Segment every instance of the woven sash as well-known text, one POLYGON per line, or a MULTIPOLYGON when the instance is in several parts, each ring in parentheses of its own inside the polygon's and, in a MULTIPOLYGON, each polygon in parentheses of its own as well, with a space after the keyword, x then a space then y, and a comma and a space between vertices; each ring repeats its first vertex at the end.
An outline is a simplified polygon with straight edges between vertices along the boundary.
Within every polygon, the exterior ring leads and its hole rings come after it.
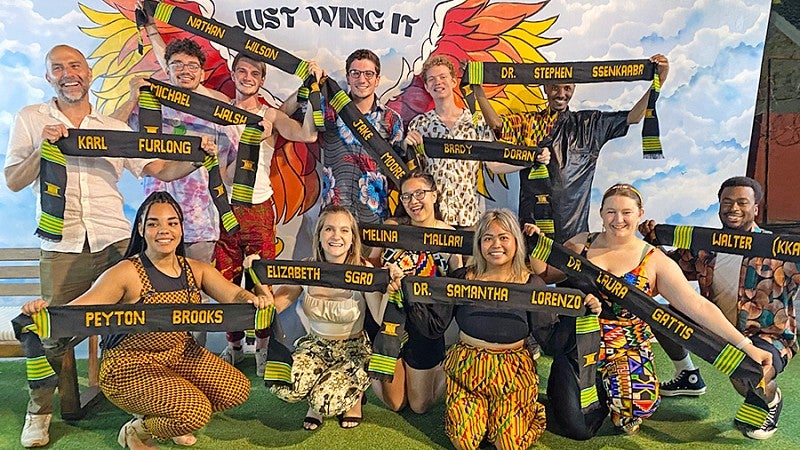
POLYGON ((258 115, 196 92, 167 84, 150 78, 150 94, 159 103, 219 125, 246 125, 240 137, 237 152, 237 159, 232 191, 232 201, 241 204, 252 204, 253 191, 259 159, 259 152, 261 141, 261 136, 264 130, 260 123, 263 118, 258 115))
POLYGON ((46 359, 40 338, 59 338, 81 336, 141 333, 151 332, 202 331, 224 331, 232 329, 261 329, 270 327, 275 317, 274 306, 256 310, 251 304, 216 304, 128 304, 48 307, 31 316, 20 314, 12 322, 16 338, 21 342, 27 361, 28 380, 31 388, 58 385, 57 376, 46 359))
POLYGON ((473 240, 474 232, 465 230, 454 230, 401 225, 371 224, 359 224, 363 244, 371 247, 396 248, 412 251, 421 251, 434 253, 439 252, 471 255, 473 251, 473 240))
MULTIPOLYGON (((649 159, 663 158, 659 134, 659 129, 656 108, 656 101, 660 92, 660 82, 656 69, 656 64, 646 59, 639 60, 624 60, 589 62, 527 63, 468 62, 461 81, 462 91, 466 85, 491 84, 495 85, 518 84, 552 84, 585 83, 652 80, 649 97, 642 130, 644 158, 649 159)), ((475 111, 474 93, 469 88, 465 93, 465 100, 472 111, 475 111)))
POLYGON ((800 235, 783 235, 768 233, 757 233, 734 230, 705 228, 701 227, 666 225, 661 224, 655 226, 655 233, 658 244, 694 251, 702 250, 739 255, 750 257, 759 257, 775 259, 788 262, 800 263, 800 235))
POLYGON ((370 155, 382 169, 383 173, 395 182, 398 187, 401 180, 408 176, 409 168, 389 143, 385 141, 377 131, 352 102, 351 98, 341 88, 336 82, 329 78, 325 78, 320 85, 322 94, 347 126, 353 132, 353 136, 361 143, 370 155))
MULTIPOLYGON (((308 91, 314 112, 314 121, 319 131, 324 131, 324 123, 320 107, 319 92, 313 76, 310 72, 308 63, 273 45, 249 35, 241 27, 233 27, 219 22, 214 19, 201 16, 179 7, 152 0, 146 0, 143 6, 147 15, 210 41, 215 42, 257 61, 261 61, 287 73, 295 75, 308 84, 308 91)), ((147 19, 140 14, 137 14, 137 26, 143 26, 147 19)))
MULTIPOLYGON (((140 87, 139 104, 139 124, 141 130, 153 133, 161 133, 162 129, 161 105, 164 105, 211 122, 223 125, 233 125, 245 122, 251 124, 257 117, 260 122, 260 117, 193 91, 169 85, 153 79, 147 79, 152 85, 140 87)), ((252 185, 255 181, 255 169, 258 159, 260 139, 259 125, 255 121, 255 126, 247 125, 239 143, 240 151, 237 155, 237 168, 233 183, 246 187, 245 192, 249 192, 252 199, 252 185), (239 160, 250 160, 255 157, 255 164, 250 167, 243 164, 239 165, 239 160)), ((203 162, 209 176, 209 191, 215 206, 219 212, 222 225, 229 234, 238 231, 239 225, 227 200, 227 191, 222 180, 217 156, 207 156, 203 162)))
POLYGON ((423 150, 428 157, 464 160, 500 162, 518 166, 529 167, 542 164, 536 163, 536 158, 543 151, 539 148, 514 145, 500 142, 494 142, 436 138, 423 137, 423 150))
POLYGON ((278 284, 307 285, 370 292, 378 291, 385 292, 389 282, 389 277, 386 269, 352 265, 310 261, 268 260, 255 260, 250 270, 255 281, 259 284, 267 285, 278 284))
POLYGON ((62 240, 67 182, 66 156, 91 157, 139 158, 156 158, 168 160, 189 161, 199 162, 204 160, 205 154, 200 148, 200 138, 184 136, 166 136, 160 135, 156 137, 136 132, 109 130, 69 129, 69 135, 51 143, 46 140, 42 142, 41 151, 40 187, 41 215, 35 234, 42 239, 57 242, 62 240))
POLYGON ((546 237, 535 235, 536 245, 530 256, 547 263, 594 289, 596 293, 602 294, 645 321, 653 328, 716 367, 728 376, 742 380, 763 397, 765 382, 760 365, 720 337, 705 329, 683 313, 671 307, 662 305, 629 283, 596 266, 583 257, 546 237))

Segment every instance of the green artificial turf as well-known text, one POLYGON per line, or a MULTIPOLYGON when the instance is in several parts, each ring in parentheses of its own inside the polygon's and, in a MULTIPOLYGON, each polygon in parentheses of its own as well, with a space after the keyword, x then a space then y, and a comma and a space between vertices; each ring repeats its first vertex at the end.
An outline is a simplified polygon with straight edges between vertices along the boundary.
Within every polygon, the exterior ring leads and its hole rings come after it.
MULTIPOLYGON (((306 404, 287 404, 272 396, 252 374, 253 389, 250 399, 244 405, 214 416, 209 424, 197 433, 198 443, 192 448, 241 450, 263 448, 302 449, 338 449, 355 450, 452 448, 443 431, 443 401, 423 416, 407 411, 395 414, 382 406, 369 390, 369 404, 364 406, 364 423, 352 430, 341 429, 335 419, 328 419, 317 432, 302 431, 301 424, 306 408, 306 404)), ((800 365, 791 363, 779 380, 785 401, 778 432, 771 440, 760 442, 747 439, 732 427, 732 419, 741 401, 724 376, 695 357, 709 386, 708 392, 700 398, 665 398, 655 415, 644 422, 639 433, 632 437, 618 435, 607 420, 597 437, 587 442, 576 442, 546 432, 536 447, 544 449, 613 449, 652 450, 665 448, 708 449, 767 448, 771 450, 800 449, 800 406, 795 400, 800 398, 800 386, 791 382, 800 376, 800 365)), ((116 443, 117 431, 130 417, 104 399, 87 418, 75 423, 67 423, 55 416, 51 428, 51 444, 46 448, 85 450, 121 448, 116 443)), ((24 386, 24 362, 17 360, 0 362, 0 450, 21 448, 18 441, 28 396, 24 386)), ((672 372, 671 365, 661 350, 657 348, 657 367, 666 379, 672 372)), ((550 358, 542 357, 538 362, 543 386, 549 371, 550 358)), ((245 373, 254 374, 253 358, 249 358, 241 367, 245 373)), ((162 444, 161 448, 181 448, 171 443, 162 444)))

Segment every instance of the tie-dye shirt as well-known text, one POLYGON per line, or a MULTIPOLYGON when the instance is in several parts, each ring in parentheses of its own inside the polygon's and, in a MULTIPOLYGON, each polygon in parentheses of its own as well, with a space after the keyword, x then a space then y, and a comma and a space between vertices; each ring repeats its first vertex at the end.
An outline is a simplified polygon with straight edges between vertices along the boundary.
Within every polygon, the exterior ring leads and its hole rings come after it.
MULTIPOLYGON (((143 181, 144 195, 157 191, 166 191, 172 195, 181 206, 184 218, 184 239, 186 243, 211 242, 218 240, 220 227, 218 213, 208 188, 209 181, 208 172, 203 166, 184 177, 170 182, 165 182, 152 177, 145 177, 143 181)), ((227 133, 235 133, 235 127, 228 127, 212 123, 194 116, 166 107, 162 107, 162 133, 169 134, 199 136, 207 136, 217 144, 219 161, 227 161, 237 150, 232 143, 232 137, 227 133)), ((135 108, 128 120, 129 126, 135 130, 139 129, 138 108, 135 108)))

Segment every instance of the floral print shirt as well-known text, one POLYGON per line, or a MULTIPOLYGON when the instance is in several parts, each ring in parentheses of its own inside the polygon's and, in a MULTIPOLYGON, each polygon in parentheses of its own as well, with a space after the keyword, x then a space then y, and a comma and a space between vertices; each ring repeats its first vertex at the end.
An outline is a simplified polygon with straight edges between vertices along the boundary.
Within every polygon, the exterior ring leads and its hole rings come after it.
MULTIPOLYGON (((390 215, 388 204, 389 188, 386 176, 379 171, 379 165, 355 137, 352 132, 329 104, 324 103, 324 113, 326 130, 323 134, 323 174, 322 206, 339 205, 349 209, 356 217, 359 222, 368 223, 380 223, 390 215)), ((376 96, 372 110, 364 116, 384 139, 391 144, 397 143, 403 139, 402 122, 399 114, 379 103, 376 96)))
MULTIPOLYGON (((474 161, 438 158, 426 158, 427 171, 434 177, 440 194, 440 210, 444 221, 452 226, 471 227, 477 222, 485 207, 484 199, 476 191, 479 173, 482 169, 480 161, 474 161)), ((416 130, 424 137, 471 140, 494 141, 493 135, 481 113, 476 113, 475 122, 469 110, 464 109, 452 128, 448 128, 434 110, 417 116, 409 123, 409 131, 416 130)))

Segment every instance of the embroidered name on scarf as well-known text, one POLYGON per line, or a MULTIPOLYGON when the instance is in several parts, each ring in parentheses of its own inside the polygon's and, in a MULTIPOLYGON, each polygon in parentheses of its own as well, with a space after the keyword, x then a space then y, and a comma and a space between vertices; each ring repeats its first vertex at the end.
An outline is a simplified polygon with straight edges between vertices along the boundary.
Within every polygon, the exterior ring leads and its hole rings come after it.
POLYGON ((233 182, 231 199, 233 203, 252 204, 253 187, 255 183, 256 171, 259 161, 259 152, 261 141, 261 136, 264 130, 260 123, 263 118, 258 115, 196 92, 164 83, 153 79, 147 79, 151 84, 149 90, 153 97, 161 104, 182 112, 193 115, 207 121, 221 125, 245 125, 238 143, 236 167, 233 182))
POLYGON ((494 142, 435 138, 423 137, 423 148, 426 155, 435 158, 500 162, 523 167, 530 167, 537 164, 536 159, 543 151, 537 147, 530 147, 507 144, 500 142, 494 142))
POLYGON ((377 131, 352 102, 351 98, 346 94, 336 82, 329 78, 325 78, 321 83, 321 92, 342 120, 365 149, 382 168, 382 172, 390 178, 399 186, 400 182, 409 175, 409 168, 390 144, 383 139, 377 131))
POLYGON ((638 60, 621 60, 590 62, 526 63, 468 62, 461 81, 462 91, 465 95, 465 101, 471 110, 475 112, 475 103, 474 94, 471 89, 466 89, 467 85, 494 84, 498 85, 515 84, 554 84, 587 83, 652 80, 642 131, 643 145, 643 156, 647 159, 659 159, 663 157, 659 134, 659 128, 656 107, 656 101, 660 92, 660 82, 655 63, 645 59, 638 60))
POLYGON ((585 258, 546 237, 535 235, 536 245, 530 256, 545 262, 562 271, 570 277, 574 277, 594 287, 598 293, 603 294, 649 324, 653 328, 713 365, 728 376, 744 380, 763 398, 765 382, 760 365, 720 337, 709 331, 676 309, 661 305, 655 300, 630 284, 593 264, 585 258))
POLYGON ((30 389, 58 386, 58 377, 46 358, 41 339, 103 334, 187 331, 223 331, 231 329, 266 328, 273 324, 275 315, 274 305, 258 310, 249 304, 191 304, 169 305, 118 304, 110 305, 48 307, 31 316, 20 314, 11 321, 15 336, 20 341, 26 360, 26 371, 30 389))
POLYGON ((659 244, 693 251, 704 250, 716 252, 740 255, 747 257, 759 257, 775 259, 788 262, 800 263, 800 235, 781 235, 769 233, 757 233, 733 230, 659 224, 655 228, 656 239, 659 244))
MULTIPOLYGON (((231 27, 212 18, 207 18, 196 14, 177 6, 151 0, 145 0, 143 4, 146 15, 208 40, 222 45, 248 57, 256 61, 261 61, 284 72, 295 75, 304 81, 308 97, 314 109, 314 122, 319 131, 324 131, 324 123, 320 107, 319 88, 309 70, 309 63, 300 59, 288 52, 248 34, 241 27, 231 27)), ((146 23, 147 19, 137 13, 137 26, 142 26, 146 23)))
POLYGON ((532 288, 524 284, 476 281, 444 277, 427 277, 409 276, 402 279, 402 287, 405 298, 412 302, 431 304, 439 303, 477 306, 481 308, 504 310, 545 312, 574 317, 585 315, 584 294, 577 289, 559 288, 532 288))
POLYGON ((388 270, 384 269, 361 266, 312 261, 264 260, 255 260, 250 270, 251 274, 259 284, 285 284, 317 286, 371 292, 377 291, 385 292, 389 282, 388 270))
POLYGON ((439 252, 460 254, 467 255, 472 254, 474 232, 465 230, 453 230, 402 225, 359 224, 363 244, 373 247, 392 248, 400 248, 411 251, 439 252))
POLYGON ((59 243, 62 239, 67 181, 66 156, 89 157, 144 158, 198 162, 204 161, 206 155, 200 148, 200 138, 188 136, 168 136, 162 135, 155 137, 146 134, 128 131, 69 129, 69 134, 54 143, 44 140, 41 147, 40 195, 41 216, 35 232, 36 237, 59 243))

